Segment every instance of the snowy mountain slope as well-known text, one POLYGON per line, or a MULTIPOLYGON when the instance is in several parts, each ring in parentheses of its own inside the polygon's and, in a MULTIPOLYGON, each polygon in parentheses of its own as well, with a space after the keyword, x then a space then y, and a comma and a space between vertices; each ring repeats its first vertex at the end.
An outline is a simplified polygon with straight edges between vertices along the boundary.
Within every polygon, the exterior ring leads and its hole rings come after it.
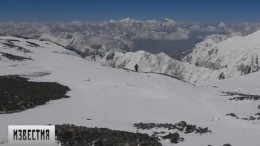
POLYGON ((256 32, 246 36, 234 36, 230 38, 223 38, 219 41, 214 42, 214 38, 209 38, 202 42, 196 45, 191 53, 184 58, 183 61, 186 61, 197 66, 202 67, 214 69, 221 71, 226 78, 247 74, 251 72, 259 71, 258 58, 260 54, 260 44, 259 40, 260 36, 260 31, 256 32))
MULTIPOLYGON (((221 145, 229 143, 235 146, 258 146, 259 142, 260 122, 257 120, 251 121, 233 118, 225 115, 230 112, 234 112, 240 116, 248 116, 253 114, 258 111, 259 101, 229 101, 230 96, 224 96, 218 91, 235 91, 238 89, 237 82, 241 82, 239 88, 244 88, 243 82, 247 80, 247 76, 217 82, 205 83, 198 86, 191 85, 169 77, 155 74, 148 74, 132 72, 100 66, 96 63, 87 61, 74 53, 54 44, 50 42, 34 40, 26 40, 21 38, 0 36, 0 52, 31 58, 31 60, 15 61, 7 58, 0 53, 0 75, 18 74, 29 77, 33 81, 45 81, 58 82, 71 88, 68 94, 71 98, 52 101, 45 105, 41 106, 18 113, 0 115, 0 145, 7 145, 7 125, 14 124, 64 124, 68 123, 92 127, 105 127, 113 129, 136 132, 136 128, 132 125, 139 122, 174 123, 183 121, 203 127, 208 127, 213 133, 200 135, 194 133, 186 134, 183 132, 179 132, 185 140, 176 145, 183 146, 196 145, 221 145), (14 45, 22 47, 30 51, 31 53, 20 52, 19 47, 10 48, 3 44, 9 41, 13 42, 14 45), (32 43, 40 45, 37 47, 31 45, 32 43), (38 72, 45 73, 37 76, 38 72), (219 88, 211 87, 216 84, 219 88), (225 84, 222 89, 221 84, 225 84)), ((249 76, 250 88, 258 88, 258 83, 259 73, 254 73, 249 76)), ((162 140, 163 145, 168 146, 172 145, 169 140, 162 140)), ((141 130, 138 132, 151 133, 157 129, 141 130)), ((163 130, 167 131, 167 129, 158 129, 158 131, 163 130)))
MULTIPOLYGON (((222 72, 214 71, 215 70, 199 67, 197 67, 188 63, 175 60, 163 53, 155 54, 157 55, 153 54, 143 51, 131 52, 124 53, 113 51, 109 51, 111 52, 106 53, 104 57, 100 60, 101 59, 95 60, 98 62, 102 65, 111 67, 116 68, 122 68, 130 70, 134 70, 135 63, 139 65, 139 71, 142 72, 146 72, 163 74, 168 75, 181 80, 192 83, 208 80, 217 80, 219 75, 222 72)), ((86 58, 89 60, 93 60, 94 56, 90 56, 86 58)))
POLYGON ((198 44, 194 47, 193 52, 183 58, 182 62, 173 59, 163 53, 160 53, 156 55, 143 51, 132 52, 122 53, 114 51, 107 52, 101 59, 98 55, 91 55, 86 58, 89 60, 94 60, 101 63, 103 65, 112 67, 128 69, 133 70, 135 64, 139 64, 141 72, 152 72, 156 73, 165 74, 187 82, 192 83, 209 80, 214 80, 234 77, 247 74, 251 72, 255 72, 259 70, 258 58, 260 51, 260 45, 258 41, 257 41, 260 36, 260 31, 259 31, 247 36, 239 36, 235 34, 231 36, 221 35, 212 35, 208 36, 205 40, 198 44))

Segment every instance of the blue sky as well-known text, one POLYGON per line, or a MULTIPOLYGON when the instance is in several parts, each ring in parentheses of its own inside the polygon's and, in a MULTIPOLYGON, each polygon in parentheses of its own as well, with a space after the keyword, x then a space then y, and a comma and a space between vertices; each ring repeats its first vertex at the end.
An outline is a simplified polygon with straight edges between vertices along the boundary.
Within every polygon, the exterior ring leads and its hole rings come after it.
POLYGON ((260 0, 0 0, 0 22, 7 22, 11 21, 22 22, 45 22, 68 21, 100 21, 114 19, 116 20, 128 17, 141 20, 146 19, 154 19, 156 20, 166 18, 170 18, 177 21, 188 22, 192 22, 197 21, 207 23, 230 22, 259 22, 260 18, 260 0))

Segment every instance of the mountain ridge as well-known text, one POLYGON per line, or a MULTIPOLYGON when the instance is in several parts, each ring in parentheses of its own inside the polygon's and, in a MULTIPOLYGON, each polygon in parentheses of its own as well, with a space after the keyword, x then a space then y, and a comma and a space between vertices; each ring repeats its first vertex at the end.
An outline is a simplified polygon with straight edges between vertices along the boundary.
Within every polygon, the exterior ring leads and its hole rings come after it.
MULTIPOLYGON (((219 34, 209 36, 203 41, 195 45, 191 53, 184 57, 182 61, 178 61, 173 59, 164 53, 154 54, 145 51, 129 52, 124 53, 113 51, 108 52, 102 57, 96 60, 98 62, 102 65, 117 68, 123 68, 127 69, 134 70, 134 65, 138 63, 141 72, 151 72, 165 74, 190 83, 194 83, 203 81, 230 78, 238 76, 247 74, 258 71, 260 67, 258 63, 258 55, 260 55, 260 43, 256 40, 260 39, 260 31, 256 32, 246 36, 242 36, 232 35, 234 36, 218 35, 219 34)), ((93 55, 86 57, 89 60, 93 60, 93 55)))

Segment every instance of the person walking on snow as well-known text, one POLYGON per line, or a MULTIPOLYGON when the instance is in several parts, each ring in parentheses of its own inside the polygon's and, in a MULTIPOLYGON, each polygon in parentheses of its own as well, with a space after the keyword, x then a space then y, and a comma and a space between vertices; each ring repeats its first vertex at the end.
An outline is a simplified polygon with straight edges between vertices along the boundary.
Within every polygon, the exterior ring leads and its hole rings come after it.
POLYGON ((138 72, 138 69, 139 67, 137 63, 134 67, 135 67, 135 71, 138 72))

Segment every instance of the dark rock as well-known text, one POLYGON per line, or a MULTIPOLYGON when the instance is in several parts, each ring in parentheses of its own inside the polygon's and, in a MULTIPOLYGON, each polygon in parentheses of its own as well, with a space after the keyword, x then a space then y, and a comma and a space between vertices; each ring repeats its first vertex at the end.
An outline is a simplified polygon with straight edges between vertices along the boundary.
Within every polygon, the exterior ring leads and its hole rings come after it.
POLYGON ((25 41, 30 45, 28 46, 35 47, 39 47, 41 46, 37 44, 29 41, 25 41))
POLYGON ((187 125, 185 131, 185 133, 191 133, 195 131, 196 129, 196 125, 187 125))
POLYGON ((254 115, 259 116, 260 116, 260 113, 257 113, 254 115))
MULTIPOLYGON (((197 125, 192 125, 188 124, 184 121, 180 121, 182 122, 177 123, 173 125, 173 124, 166 123, 162 124, 163 123, 158 124, 152 123, 135 123, 134 126, 135 127, 138 129, 149 130, 155 128, 166 128, 169 130, 173 130, 184 131, 185 134, 192 133, 197 133, 201 134, 212 133, 211 130, 208 129, 208 127, 204 128, 198 127, 195 126, 197 125)), ((184 140, 184 138, 181 138, 179 134, 177 133, 170 133, 164 136, 161 136, 163 140, 164 139, 171 139, 169 140, 173 143, 178 143, 184 140)), ((166 132, 162 131, 164 132, 154 132, 152 136, 155 137, 156 137, 161 134, 165 134, 166 132)))
POLYGON ((231 146, 233 145, 226 143, 228 144, 224 144, 223 146, 231 146))
MULTIPOLYGON (((228 114, 225 115, 228 116, 229 116, 237 118, 235 119, 249 120, 255 120, 259 118, 260 119, 260 117, 258 117, 258 118, 253 116, 249 116, 248 118, 244 117, 242 117, 242 118, 237 116, 236 114, 232 113, 228 114)), ((259 116, 260 116, 260 113, 257 113, 254 115, 259 116)))
POLYGON ((218 77, 219 80, 225 79, 225 76, 223 71, 218 77))
POLYGON ((134 127, 138 127, 136 128, 139 129, 148 130, 156 127, 157 126, 153 123, 144 123, 146 124, 142 123, 136 123, 135 122, 134 127))
POLYGON ((30 60, 33 60, 31 58, 23 57, 24 56, 19 56, 7 53, 1 52, 0 53, 1 55, 2 53, 2 56, 11 60, 16 61, 30 60))
POLYGON ((173 133, 172 135, 171 133, 170 140, 172 143, 178 143, 180 139, 180 137, 178 133, 173 133))
POLYGON ((17 48, 15 49, 24 53, 33 53, 31 51, 25 48, 20 46, 14 45, 13 41, 16 41, 14 40, 7 40, 7 42, 5 43, 1 43, 7 47, 12 48, 17 48))
POLYGON ((227 116, 236 117, 234 118, 238 119, 237 115, 234 113, 230 113, 225 115, 227 116))
POLYGON ((42 105, 51 100, 55 100, 63 98, 69 97, 65 95, 67 91, 71 90, 66 86, 61 85, 57 83, 51 82, 32 82, 27 80, 26 78, 20 77, 16 75, 9 76, 0 76, 0 112, 3 113, 12 113, 17 112, 36 107, 38 105, 42 105))
POLYGON ((195 134, 196 133, 203 134, 208 133, 212 133, 212 131, 207 128, 209 127, 203 128, 200 127, 196 128, 195 134))
POLYGON ((247 119, 252 120, 256 120, 256 118, 252 116, 251 116, 247 119))
POLYGON ((98 140, 99 141, 94 142, 94 146, 103 146, 103 145, 102 141, 98 140))
POLYGON ((237 67, 238 71, 240 71, 242 75, 246 75, 250 73, 251 71, 251 66, 249 65, 241 65, 237 67))
POLYGON ((14 35, 14 37, 22 38, 27 40, 28 39, 32 39, 34 38, 25 37, 27 36, 18 35, 14 35))
POLYGON ((235 97, 228 100, 237 100, 235 101, 242 100, 260 100, 260 96, 258 95, 245 94, 236 92, 221 92, 225 94, 224 96, 237 96, 239 97, 235 97))
POLYGON ((160 134, 165 134, 166 132, 165 131, 161 131, 160 134))
POLYGON ((113 59, 115 54, 113 53, 115 52, 109 52, 109 53, 106 58, 108 60, 112 60, 113 59))
POLYGON ((135 123, 134 125, 137 129, 148 130, 155 128, 167 128, 169 130, 177 129, 179 131, 184 131, 184 133, 191 133, 193 132, 202 134, 203 133, 212 133, 210 132, 212 131, 207 128, 202 128, 200 127, 196 128, 196 125, 190 125, 185 122, 186 121, 182 121, 178 123, 177 123, 173 125, 174 124, 164 123, 166 124, 159 123, 161 124, 149 123, 135 123))
POLYGON ((188 124, 184 121, 182 121, 180 122, 176 124, 175 123, 176 128, 180 131, 183 131, 184 129, 187 125, 188 124))
POLYGON ((57 139, 57 141, 60 141, 62 146, 89 146, 93 145, 98 146, 135 146, 139 144, 139 145, 144 146, 161 146, 161 143, 160 143, 158 138, 152 137, 147 134, 134 133, 130 132, 113 130, 105 128, 91 128, 79 126, 69 125, 56 125, 55 127, 56 131, 55 132, 57 139))
POLYGON ((172 133, 174 134, 170 133, 169 134, 162 137, 164 139, 171 139, 169 140, 173 143, 178 143, 183 140, 185 139, 181 138, 179 134, 177 133, 172 133))

